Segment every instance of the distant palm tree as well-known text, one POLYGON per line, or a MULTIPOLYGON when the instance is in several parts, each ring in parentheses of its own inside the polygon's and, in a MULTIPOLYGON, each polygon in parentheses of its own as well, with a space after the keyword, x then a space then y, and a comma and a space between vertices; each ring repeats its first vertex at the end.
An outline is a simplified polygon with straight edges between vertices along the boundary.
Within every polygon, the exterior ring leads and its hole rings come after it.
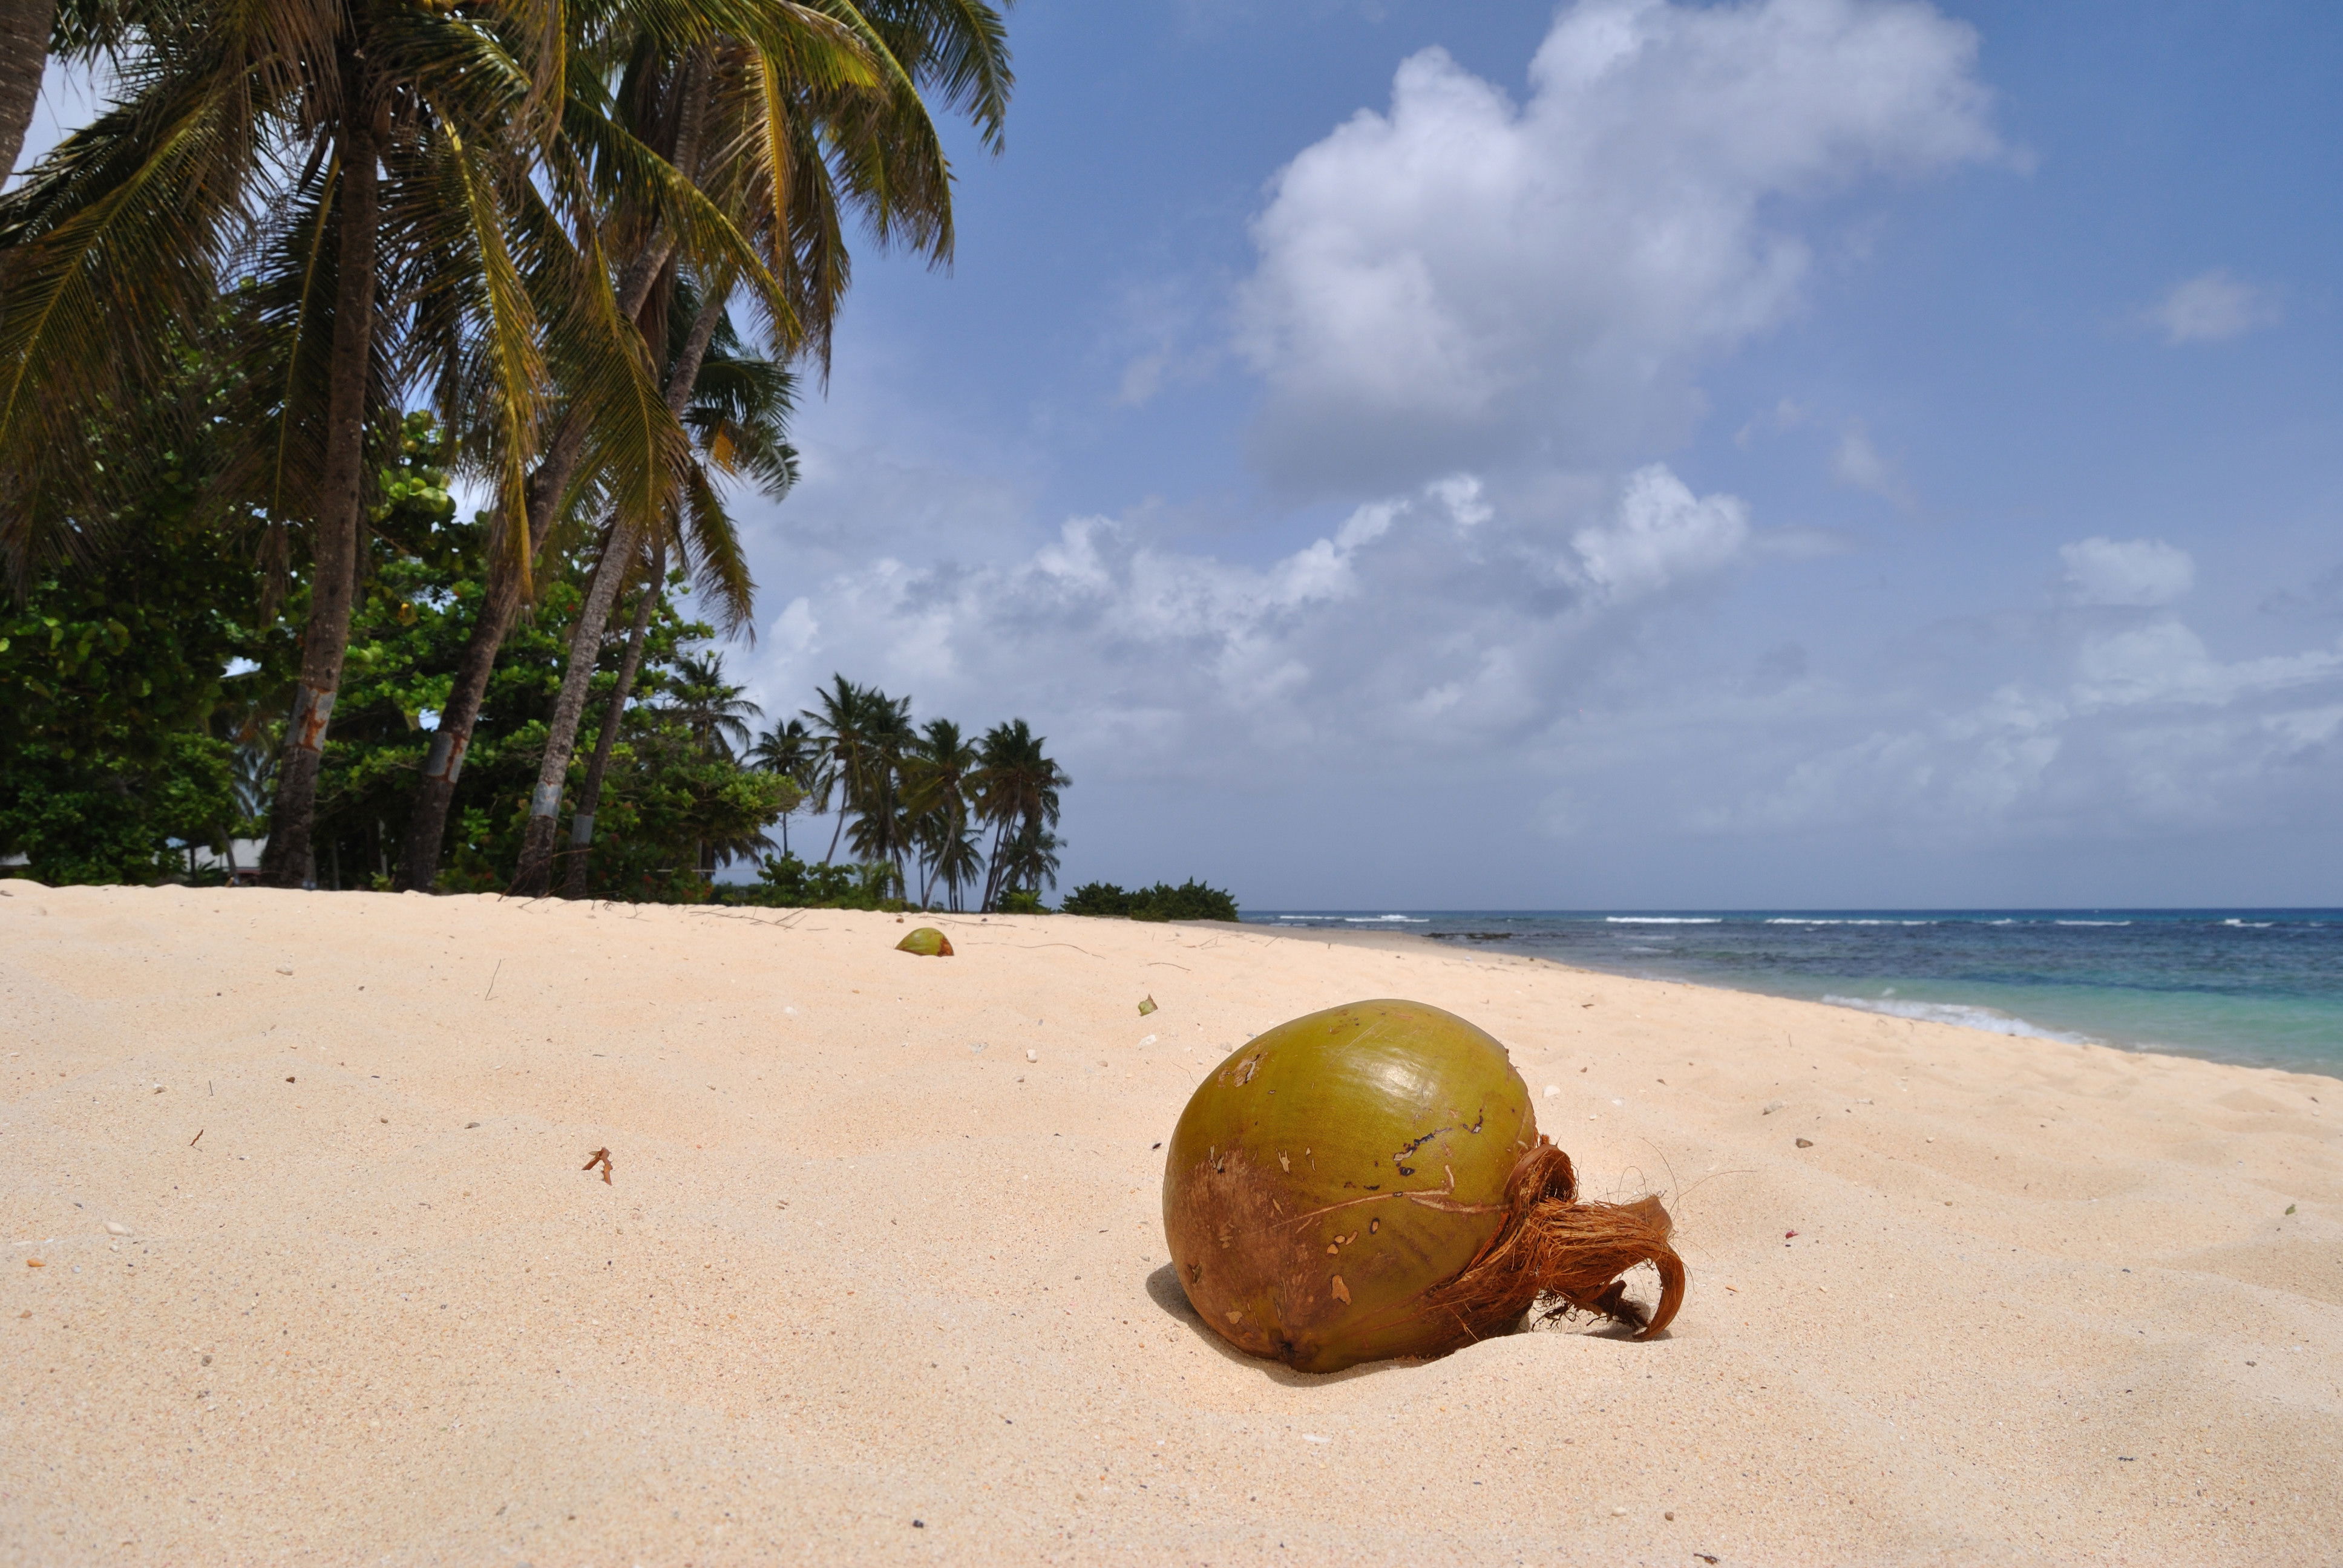
POLYGON ((863 731, 862 766, 858 782, 855 820, 846 838, 860 862, 890 867, 892 883, 898 896, 908 894, 904 861, 913 847, 913 820, 904 794, 905 761, 918 738, 910 719, 910 699, 890 699, 874 688, 865 689, 868 705, 863 731))
POLYGON ((1039 894, 1045 882, 1054 888, 1060 868, 1058 850, 1063 846, 1057 835, 1041 827, 1037 819, 1027 819, 1006 846, 1001 885, 1001 894, 1016 889, 1039 894))
POLYGON ((963 739, 960 727, 950 719, 931 719, 906 751, 901 763, 904 804, 910 819, 910 839, 925 865, 919 901, 923 908, 929 904, 937 876, 946 875, 947 889, 955 889, 976 853, 969 840, 970 802, 966 789, 979 764, 976 746, 963 739))
POLYGON ((232 882, 241 872, 234 856, 236 838, 255 839, 266 834, 267 810, 274 794, 277 760, 275 751, 255 735, 237 745, 233 757, 229 795, 234 815, 228 825, 224 853, 232 882))
POLYGON ((875 687, 860 687, 836 674, 831 688, 817 689, 817 708, 803 712, 825 749, 829 767, 828 784, 817 801, 817 811, 836 809, 838 819, 826 859, 834 859, 850 816, 855 819, 853 846, 868 859, 897 859, 902 837, 896 822, 896 765, 910 735, 910 699, 893 699, 875 687))
POLYGON ((827 762, 816 737, 801 719, 793 718, 779 723, 759 739, 747 756, 751 766, 785 778, 796 785, 799 793, 781 817, 782 852, 789 855, 789 818, 820 790, 827 762))
POLYGON ((957 833, 945 836, 930 850, 935 875, 944 883, 950 910, 956 913, 962 911, 962 890, 980 884, 985 869, 979 832, 973 826, 965 826, 957 833))
POLYGON ((973 794, 980 818, 993 828, 993 840, 981 908, 993 910, 1004 890, 1017 886, 1038 890, 1044 873, 1054 883, 1058 841, 1053 832, 1061 815, 1060 792, 1071 783, 1062 769, 1044 753, 1045 738, 1033 735, 1026 720, 1014 719, 988 730, 980 744, 973 794))
POLYGON ((665 711, 681 719, 696 744, 728 760, 736 759, 735 747, 748 747, 752 732, 746 719, 763 717, 761 707, 744 699, 745 689, 726 679, 720 653, 702 655, 683 654, 675 660, 676 671, 666 682, 668 701, 661 705, 665 711))

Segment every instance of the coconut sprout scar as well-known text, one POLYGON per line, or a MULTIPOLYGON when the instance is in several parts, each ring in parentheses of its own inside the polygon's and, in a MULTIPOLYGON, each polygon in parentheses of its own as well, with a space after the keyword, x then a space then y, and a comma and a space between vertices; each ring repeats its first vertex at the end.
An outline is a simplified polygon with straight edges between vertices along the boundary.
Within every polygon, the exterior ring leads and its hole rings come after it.
POLYGON ((1438 1355, 1517 1327, 1526 1313, 1592 1313, 1632 1326, 1645 1340, 1664 1330, 1683 1302, 1687 1273, 1670 1242, 1672 1221, 1655 1196, 1623 1204, 1580 1201, 1571 1159, 1537 1131, 1531 1094, 1500 1043, 1469 1021, 1423 1003, 1378 999, 1313 1013, 1272 1029, 1231 1054, 1194 1091, 1169 1142, 1163 1191, 1165 1230, 1179 1280, 1198 1313, 1234 1347, 1318 1373, 1387 1357, 1438 1355), (1623 1275, 1646 1262, 1658 1271, 1660 1298, 1648 1309, 1629 1297, 1623 1275))

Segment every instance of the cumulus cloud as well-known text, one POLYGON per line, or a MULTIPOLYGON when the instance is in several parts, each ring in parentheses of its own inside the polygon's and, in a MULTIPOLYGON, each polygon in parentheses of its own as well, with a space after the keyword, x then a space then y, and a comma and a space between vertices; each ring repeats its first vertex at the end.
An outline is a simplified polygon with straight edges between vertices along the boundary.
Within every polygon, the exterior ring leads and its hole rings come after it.
POLYGON ((2065 567, 2065 588, 2070 602, 2088 606, 2155 607, 2172 603, 2193 588, 2195 567, 2189 553, 2157 540, 2140 539, 2116 541, 2101 536, 2060 547, 2059 556, 2065 567))
POLYGON ((1745 505, 1736 498, 1724 495, 1698 498, 1664 465, 1652 465, 1632 475, 1614 520, 1580 530, 1573 539, 1586 578, 1613 600, 1624 600, 1656 592, 1686 577, 1712 572, 1740 554, 1750 534, 1745 505))
POLYGON ((1679 437, 1699 405, 1692 377, 1700 364, 1783 319, 1809 268, 1809 246, 1787 222, 1788 203, 1837 192, 1867 176, 1919 175, 1999 155, 1971 29, 1916 0, 1776 0, 1709 7, 1643 0, 1583 0, 1563 11, 1532 63, 1523 103, 1433 48, 1401 65, 1387 112, 1362 112, 1282 169, 1254 229, 1260 264, 1241 294, 1241 347, 1270 392, 1255 437, 1255 455, 1273 477, 1305 484, 1372 476, 1387 483, 1523 456, 1603 467, 1631 461, 1679 437))
MULTIPOLYGON (((1721 832, 1876 824, 1918 838, 2086 833, 2237 825, 2318 806, 2343 754, 2343 644, 2240 660, 2221 658, 2197 629, 2167 612, 2119 626, 2057 615, 1973 627, 1962 663, 1988 668, 1996 652, 2036 671, 1994 684, 1980 696, 1948 689, 1892 721, 1858 723, 1855 734, 1829 743, 1810 733, 1771 784, 1701 814, 1703 825, 1721 832)), ((2094 538, 2061 550, 2084 604, 2161 606, 2187 589, 2192 568, 2185 553, 2154 541, 2094 538)))
POLYGON ((1074 755, 1152 764, 1309 752, 1315 766, 1332 762, 1329 736, 1357 745, 1401 734, 1486 743, 1536 729, 1578 699, 1589 672, 1649 618, 1717 582, 1749 553, 1751 531, 1745 503, 1727 494, 1698 494, 1664 465, 1650 465, 1589 506, 1577 527, 1497 506, 1477 477, 1458 473, 1357 508, 1324 535, 1266 561, 1248 564, 1169 547, 1130 519, 1077 518, 1021 558, 990 564, 911 563, 891 556, 834 574, 776 617, 756 653, 756 688, 781 704, 840 669, 917 695, 923 709, 962 710, 1008 690, 1074 755))
POLYGON ((2217 268, 2179 283, 2146 313, 2147 321, 2163 333, 2169 346, 2226 341, 2279 320, 2279 310, 2271 293, 2241 281, 2224 269, 2217 268))

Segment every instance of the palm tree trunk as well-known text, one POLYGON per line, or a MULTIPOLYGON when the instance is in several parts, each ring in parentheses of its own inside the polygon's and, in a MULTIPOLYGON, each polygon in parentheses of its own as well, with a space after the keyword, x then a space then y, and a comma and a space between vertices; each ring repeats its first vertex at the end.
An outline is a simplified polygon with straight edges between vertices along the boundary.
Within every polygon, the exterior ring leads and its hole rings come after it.
MULTIPOLYGON (((496 658, 518 605, 518 577, 500 558, 491 570, 489 587, 427 761, 403 847, 397 887, 428 889, 436 882, 453 795, 496 658)), ((544 547, 584 449, 587 429, 574 407, 563 417, 532 482, 528 498, 528 554, 532 559, 544 547)), ((679 240, 659 223, 621 274, 616 290, 619 317, 634 320, 654 350, 664 342, 664 294, 654 301, 653 286, 668 274, 679 240), (655 331, 644 314, 656 302, 661 313, 655 331)), ((677 166, 688 172, 697 160, 699 126, 709 89, 706 49, 698 48, 687 70, 686 99, 680 115, 679 140, 689 150, 675 149, 677 166)))
POLYGON ((0 0, 0 184, 5 184, 22 152, 24 142, 38 101, 54 23, 55 0, 0 0))
POLYGON ((649 578, 639 598, 630 630, 628 644, 581 789, 572 824, 571 848, 562 896, 573 900, 586 897, 593 826, 602 784, 641 659, 651 614, 664 589, 666 541, 662 538, 655 548, 649 578))
MULTIPOLYGON (((614 526, 572 637, 564 680, 550 723, 518 868, 509 891, 519 897, 542 897, 548 890, 559 807, 586 697, 598 660, 601 638, 620 582, 631 566, 638 542, 633 531, 614 526)), ((711 289, 670 372, 666 398, 671 414, 679 415, 698 377, 700 364, 725 311, 723 294, 711 289)))
POLYGON ((313 846, 316 788, 325 742, 347 650, 358 548, 367 397, 370 384, 378 242, 378 176, 371 111, 354 72, 347 88, 340 148, 339 238, 325 446, 312 546, 311 597, 300 678, 287 730, 262 879, 282 888, 314 884, 313 846))
POLYGON ((535 898, 548 892, 557 816, 583 709, 598 663, 601 640, 620 582, 631 567, 639 540, 631 529, 614 524, 573 631, 563 680, 553 712, 516 876, 508 890, 515 896, 535 898))
POLYGON ((1004 847, 1010 818, 1004 816, 996 822, 995 840, 990 855, 982 900, 980 905, 980 912, 990 912, 995 909, 1004 866, 1004 847))
MULTIPOLYGON (((489 574, 488 584, 428 752, 403 842, 395 887, 429 890, 437 879, 454 793, 503 640, 508 635, 519 605, 520 578, 504 552, 498 552, 489 574)), ((542 551, 584 452, 588 429, 574 407, 562 417, 529 486, 527 501, 529 558, 542 551)), ((632 261, 619 281, 618 304, 623 315, 639 321, 674 246, 656 239, 632 261)))

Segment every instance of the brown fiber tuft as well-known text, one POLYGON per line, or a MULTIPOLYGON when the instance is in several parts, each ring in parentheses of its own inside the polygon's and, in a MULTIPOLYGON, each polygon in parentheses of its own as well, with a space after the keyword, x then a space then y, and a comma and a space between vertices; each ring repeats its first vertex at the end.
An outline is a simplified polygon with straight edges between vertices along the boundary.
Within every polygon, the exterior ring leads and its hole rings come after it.
POLYGON ((1567 1154, 1541 1136, 1538 1146, 1522 1155, 1506 1182, 1507 1218, 1495 1236, 1458 1276, 1424 1297, 1426 1307, 1453 1314, 1465 1332, 1475 1339, 1504 1332, 1541 1299, 1553 1300, 1547 1317, 1580 1310, 1633 1325, 1645 1340, 1664 1330, 1681 1304, 1686 1283, 1686 1270, 1669 1241, 1673 1222, 1655 1195, 1624 1204, 1577 1201, 1574 1172, 1567 1154), (1661 1277, 1662 1297, 1650 1315, 1626 1297, 1620 1276, 1644 1261, 1654 1264, 1661 1277))

